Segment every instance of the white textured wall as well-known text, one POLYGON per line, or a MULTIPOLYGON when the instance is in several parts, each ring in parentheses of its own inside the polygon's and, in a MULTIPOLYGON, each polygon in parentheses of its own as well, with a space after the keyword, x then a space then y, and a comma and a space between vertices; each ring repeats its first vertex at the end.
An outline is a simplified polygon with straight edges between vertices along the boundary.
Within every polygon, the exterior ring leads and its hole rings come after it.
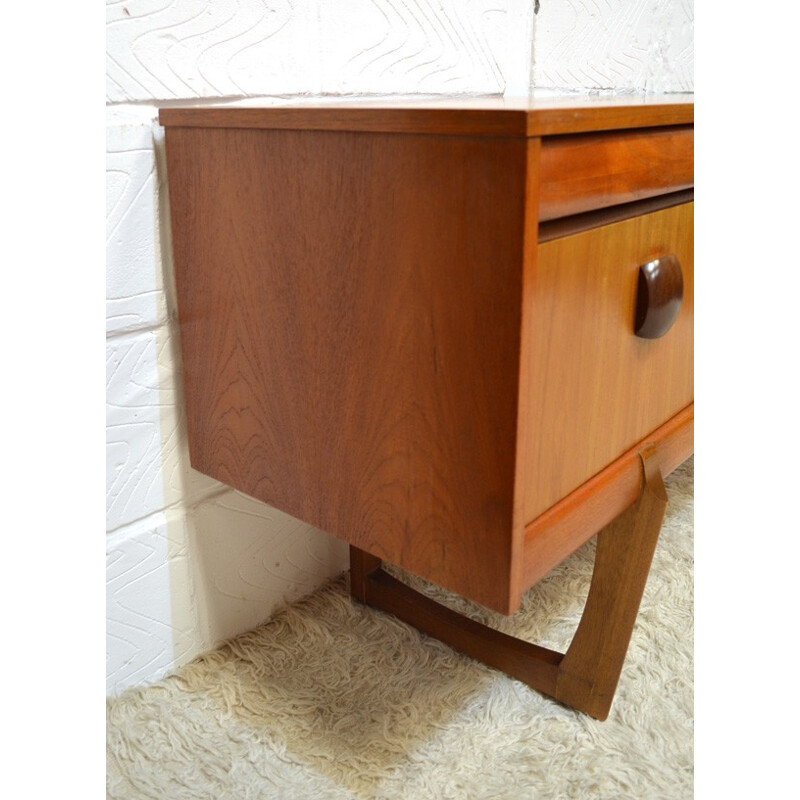
POLYGON ((108 693, 155 678, 226 638, 260 623, 279 603, 300 597, 347 566, 345 544, 195 472, 189 467, 180 389, 161 128, 155 122, 159 103, 213 99, 257 98, 262 103, 277 103, 323 95, 460 94, 526 95, 534 88, 580 91, 614 88, 630 91, 692 89, 692 5, 640 0, 542 0, 538 16, 524 0, 339 0, 270 1, 130 0, 107 5, 107 682, 108 693))
POLYGON ((195 0, 125 0, 108 4, 108 44, 107 95, 110 102, 283 95, 422 93, 503 93, 511 74, 520 82, 516 92, 528 92, 532 5, 518 0, 404 0, 266 0, 262 2, 223 0, 208 3, 195 0))
POLYGON ((693 92, 693 0, 541 0, 536 26, 532 81, 536 89, 548 89, 586 91, 611 90, 618 92, 693 92))

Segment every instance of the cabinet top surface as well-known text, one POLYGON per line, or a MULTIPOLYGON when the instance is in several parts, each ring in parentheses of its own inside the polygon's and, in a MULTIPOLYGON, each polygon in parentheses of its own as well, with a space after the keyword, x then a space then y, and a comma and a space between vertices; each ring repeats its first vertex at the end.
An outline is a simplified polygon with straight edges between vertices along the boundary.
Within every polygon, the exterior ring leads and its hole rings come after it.
POLYGON ((529 137, 642 127, 693 124, 693 95, 688 94, 655 95, 573 96, 538 98, 456 98, 334 101, 287 105, 259 106, 245 104, 162 108, 159 115, 160 124, 169 127, 194 127, 349 131, 454 135, 473 135, 529 137))

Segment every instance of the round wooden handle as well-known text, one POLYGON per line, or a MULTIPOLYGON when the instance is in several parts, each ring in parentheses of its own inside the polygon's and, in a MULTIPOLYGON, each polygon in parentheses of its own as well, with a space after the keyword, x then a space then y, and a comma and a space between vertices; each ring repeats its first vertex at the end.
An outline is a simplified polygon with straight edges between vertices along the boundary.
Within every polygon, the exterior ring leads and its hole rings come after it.
POLYGON ((651 260, 639 268, 636 310, 634 329, 635 335, 642 338, 653 339, 661 337, 670 329, 678 315, 683 295, 683 280, 681 267, 677 257, 673 253, 651 260))

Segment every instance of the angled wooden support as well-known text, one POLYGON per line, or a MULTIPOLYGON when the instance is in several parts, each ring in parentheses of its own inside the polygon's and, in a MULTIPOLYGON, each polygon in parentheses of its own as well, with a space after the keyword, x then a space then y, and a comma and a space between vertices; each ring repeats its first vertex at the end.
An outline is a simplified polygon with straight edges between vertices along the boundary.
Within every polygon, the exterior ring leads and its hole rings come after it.
POLYGON ((651 452, 640 453, 644 478, 642 489, 636 502, 599 533, 592 579, 582 618, 568 650, 563 654, 504 634, 452 611, 400 582, 381 569, 381 560, 351 546, 351 595, 361 602, 394 615, 418 629, 564 703, 602 721, 607 718, 622 668, 651 564, 667 501, 661 472, 651 452))

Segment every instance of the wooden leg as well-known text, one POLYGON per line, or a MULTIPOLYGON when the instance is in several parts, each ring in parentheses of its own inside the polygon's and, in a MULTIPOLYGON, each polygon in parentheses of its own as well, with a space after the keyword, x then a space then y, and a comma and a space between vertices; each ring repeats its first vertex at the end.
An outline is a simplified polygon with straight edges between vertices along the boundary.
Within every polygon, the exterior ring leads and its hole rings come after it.
POLYGON ((566 704, 580 709, 601 720, 607 718, 619 678, 641 601, 667 503, 667 497, 661 473, 653 458, 642 456, 644 484, 637 502, 598 534, 595 563, 589 592, 581 621, 570 645, 560 664, 555 696, 566 704))
POLYGON ((644 478, 642 490, 636 502, 599 534, 592 581, 582 617, 570 647, 564 654, 506 635, 454 612, 400 582, 381 569, 381 560, 351 546, 351 595, 361 602, 394 615, 422 631, 568 705, 601 720, 607 718, 619 678, 651 564, 667 501, 663 480, 655 459, 645 452, 641 455, 644 478))
POLYGON ((357 548, 350 546, 350 593, 353 598, 365 604, 369 604, 367 582, 381 566, 381 559, 357 548))

